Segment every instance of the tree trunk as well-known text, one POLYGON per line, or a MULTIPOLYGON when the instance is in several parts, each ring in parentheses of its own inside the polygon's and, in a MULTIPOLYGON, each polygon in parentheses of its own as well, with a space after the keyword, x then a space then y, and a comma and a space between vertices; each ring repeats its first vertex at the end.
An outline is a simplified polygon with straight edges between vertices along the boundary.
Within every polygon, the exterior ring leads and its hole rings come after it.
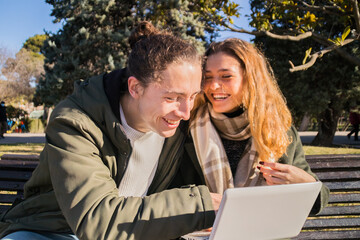
POLYGON ((302 119, 299 129, 299 131, 307 131, 308 127, 310 123, 311 117, 307 114, 309 113, 305 113, 305 114, 302 119))
POLYGON ((329 147, 332 146, 333 139, 335 135, 336 130, 339 117, 339 113, 335 110, 330 108, 328 108, 320 115, 319 120, 319 129, 318 133, 312 142, 311 145, 318 146, 325 146, 329 147))

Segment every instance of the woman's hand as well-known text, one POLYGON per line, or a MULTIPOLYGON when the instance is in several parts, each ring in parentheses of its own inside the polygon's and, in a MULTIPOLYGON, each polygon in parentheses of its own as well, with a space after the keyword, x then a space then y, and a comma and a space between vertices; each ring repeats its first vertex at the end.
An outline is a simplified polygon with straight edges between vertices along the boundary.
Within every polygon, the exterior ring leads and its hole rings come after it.
POLYGON ((260 165, 258 165, 258 168, 263 175, 268 185, 290 184, 294 183, 298 183, 315 182, 316 180, 315 178, 303 170, 297 167, 287 164, 276 163, 260 162, 260 165))
POLYGON ((222 194, 215 193, 211 193, 210 191, 210 193, 212 200, 213 205, 215 213, 217 213, 218 210, 222 199, 222 194))

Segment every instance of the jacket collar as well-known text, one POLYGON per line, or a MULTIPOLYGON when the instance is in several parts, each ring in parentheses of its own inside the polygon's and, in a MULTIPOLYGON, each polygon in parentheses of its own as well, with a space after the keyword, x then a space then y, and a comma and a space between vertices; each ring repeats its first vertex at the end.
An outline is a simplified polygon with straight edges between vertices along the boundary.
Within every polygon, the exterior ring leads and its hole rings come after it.
POLYGON ((103 78, 104 90, 109 102, 112 111, 118 120, 120 121, 120 97, 126 93, 128 89, 124 89, 124 86, 128 78, 126 68, 122 69, 116 70, 104 75, 103 78))

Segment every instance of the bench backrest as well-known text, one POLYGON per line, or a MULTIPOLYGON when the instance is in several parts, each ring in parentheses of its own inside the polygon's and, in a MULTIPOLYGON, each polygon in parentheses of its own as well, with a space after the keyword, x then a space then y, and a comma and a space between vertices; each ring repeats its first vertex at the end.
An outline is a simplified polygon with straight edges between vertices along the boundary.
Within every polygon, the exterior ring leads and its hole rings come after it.
POLYGON ((0 160, 0 213, 4 211, 10 207, 12 203, 15 199, 23 196, 23 188, 25 183, 31 176, 33 171, 39 163, 36 161, 32 161, 10 160, 0 160))
POLYGON ((321 181, 329 187, 330 192, 329 205, 316 217, 309 217, 305 224, 301 233, 296 239, 360 239, 360 155, 315 155, 311 156, 307 155, 306 158, 313 172, 317 174, 321 181))
MULTIPOLYGON (((311 155, 305 156, 313 172, 315 172, 322 182, 328 186, 331 192, 328 206, 316 217, 309 217, 305 224, 301 233, 296 239, 360 239, 360 155, 311 155)), ((32 172, 39 162, 35 161, 7 160, 0 160, 0 213, 9 208, 14 199, 23 195, 23 187, 25 183, 30 177, 32 172)))

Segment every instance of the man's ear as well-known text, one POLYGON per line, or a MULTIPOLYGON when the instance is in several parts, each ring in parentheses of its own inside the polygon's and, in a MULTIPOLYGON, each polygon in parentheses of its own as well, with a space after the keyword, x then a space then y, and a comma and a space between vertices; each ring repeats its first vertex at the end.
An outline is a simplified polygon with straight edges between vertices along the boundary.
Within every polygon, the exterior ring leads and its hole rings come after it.
POLYGON ((138 99, 143 93, 144 89, 141 82, 135 77, 134 76, 130 76, 128 79, 128 90, 130 94, 134 99, 138 99))

